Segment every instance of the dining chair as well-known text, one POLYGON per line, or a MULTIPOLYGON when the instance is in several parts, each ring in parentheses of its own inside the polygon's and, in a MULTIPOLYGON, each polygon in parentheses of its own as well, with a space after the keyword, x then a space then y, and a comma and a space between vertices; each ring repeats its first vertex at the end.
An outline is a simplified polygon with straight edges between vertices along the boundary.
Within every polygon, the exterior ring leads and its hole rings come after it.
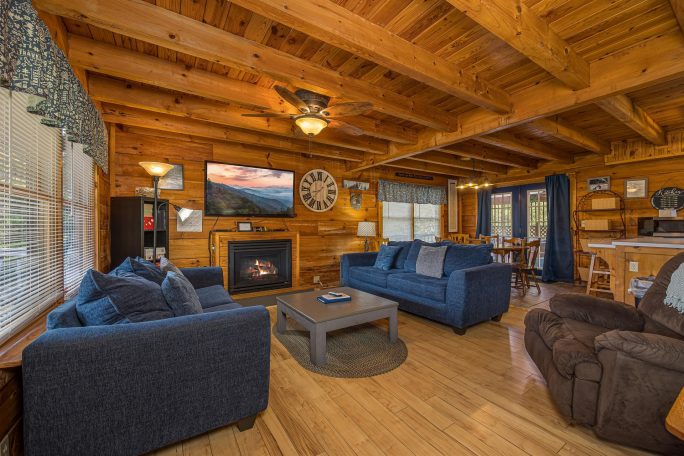
MULTIPOLYGON (((502 247, 523 247, 526 240, 523 238, 512 237, 508 238, 503 237, 502 242, 502 247)), ((512 251, 503 255, 502 262, 509 263, 515 263, 520 261, 520 254, 517 252, 512 252, 512 251)))
POLYGON ((469 243, 470 239, 470 235, 467 233, 450 233, 448 237, 450 240, 456 243, 461 244, 465 244, 469 243))
POLYGON ((533 282, 539 294, 541 290, 536 273, 536 264, 541 246, 541 239, 536 239, 529 241, 523 240, 523 249, 519 256, 519 260, 512 265, 514 278, 514 282, 513 287, 521 290, 524 297, 527 290, 531 288, 533 282))

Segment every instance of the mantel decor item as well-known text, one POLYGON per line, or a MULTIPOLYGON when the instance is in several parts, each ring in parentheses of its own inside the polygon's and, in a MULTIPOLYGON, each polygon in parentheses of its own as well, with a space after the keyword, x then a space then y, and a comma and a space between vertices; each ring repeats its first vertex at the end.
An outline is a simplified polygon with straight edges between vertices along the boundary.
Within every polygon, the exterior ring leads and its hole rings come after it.
POLYGON ((237 231, 240 232, 251 232, 253 231, 253 227, 251 222, 247 221, 243 222, 237 222, 237 231))
POLYGON ((157 262, 157 254, 156 256, 157 248, 157 228, 158 194, 158 189, 159 179, 167 174, 174 166, 170 164, 161 162, 139 162, 139 165, 143 167, 147 173, 153 177, 154 191, 153 216, 153 244, 152 255, 153 262, 157 262))
POLYGON ((648 195, 648 178, 641 178, 639 179, 629 179, 625 180, 625 193, 624 198, 629 199, 646 198, 648 195))
POLYGON ((373 237, 374 239, 376 236, 376 226, 375 222, 368 222, 362 221, 364 222, 359 222, 357 230, 357 236, 361 237, 365 237, 364 250, 366 252, 370 250, 369 238, 373 237))

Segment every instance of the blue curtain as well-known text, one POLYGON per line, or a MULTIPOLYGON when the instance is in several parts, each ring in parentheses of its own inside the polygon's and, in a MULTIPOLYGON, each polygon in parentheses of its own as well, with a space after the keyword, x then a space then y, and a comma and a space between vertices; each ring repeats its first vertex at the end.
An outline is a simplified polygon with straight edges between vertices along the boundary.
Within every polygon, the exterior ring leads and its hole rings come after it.
POLYGON ((542 276, 542 281, 553 281, 572 282, 574 278, 574 264, 570 217, 570 183, 567 175, 554 175, 545 177, 545 181, 548 203, 548 227, 542 276))
POLYGON ((478 205, 476 233, 476 237, 482 235, 487 236, 491 235, 491 201, 492 191, 488 189, 478 191, 478 205))

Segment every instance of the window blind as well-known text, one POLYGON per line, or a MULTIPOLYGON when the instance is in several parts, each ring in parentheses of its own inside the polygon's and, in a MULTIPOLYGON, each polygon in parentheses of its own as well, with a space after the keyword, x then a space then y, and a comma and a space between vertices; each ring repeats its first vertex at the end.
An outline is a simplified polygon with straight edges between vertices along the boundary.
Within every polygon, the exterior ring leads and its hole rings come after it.
POLYGON ((59 130, 41 125, 39 117, 27 113, 28 95, 0 88, 0 344, 19 330, 25 322, 35 317, 45 309, 63 296, 63 268, 61 175, 61 138, 59 130))
POLYGON ((383 210, 383 237, 393 241, 403 241, 412 240, 412 204, 408 203, 383 202, 382 206, 383 210))
POLYGON ((64 287, 65 299, 71 299, 77 292, 81 281, 86 271, 94 267, 95 261, 95 219, 94 215, 95 201, 95 169, 94 160, 83 152, 83 145, 64 140, 63 157, 63 238, 64 260, 64 287))
POLYGON ((414 238, 429 242, 434 242, 436 238, 441 236, 441 206, 430 204, 414 204, 414 238))

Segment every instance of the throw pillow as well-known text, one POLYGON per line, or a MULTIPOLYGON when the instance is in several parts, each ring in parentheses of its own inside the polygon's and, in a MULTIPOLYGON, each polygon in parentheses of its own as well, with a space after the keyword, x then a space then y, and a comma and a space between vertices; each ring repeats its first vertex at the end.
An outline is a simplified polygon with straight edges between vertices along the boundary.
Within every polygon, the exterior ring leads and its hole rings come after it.
POLYGON ((404 265, 404 270, 411 272, 416 272, 416 264, 419 252, 423 246, 428 246, 433 247, 440 246, 440 243, 427 243, 418 239, 413 241, 407 255, 404 265))
POLYGON ((444 259, 448 246, 442 246, 432 247, 430 246, 422 246, 418 255, 416 266, 416 273, 422 275, 437 278, 441 278, 443 274, 444 259))
POLYGON ((376 258, 375 262, 374 267, 386 271, 391 269, 395 258, 401 249, 401 247, 399 246, 381 245, 380 250, 376 258))
POLYGON ((452 273, 457 270, 465 269, 488 264, 492 262, 491 252, 493 247, 492 244, 472 245, 453 244, 448 247, 444 262, 444 275, 448 277, 452 273))
POLYGON ((169 271, 166 276, 161 286, 162 293, 168 305, 171 309, 176 317, 180 316, 198 314, 203 312, 200 300, 194 288, 186 277, 181 273, 177 273, 173 271, 169 271))
POLYGON ((394 246, 399 246, 400 248, 399 252, 396 256, 393 263, 392 268, 395 269, 404 269, 405 262, 408 254, 411 247, 412 243, 411 241, 390 241, 387 245, 394 246))
POLYGON ((131 273, 121 272, 117 275, 104 274, 90 269, 85 275, 80 285, 76 306, 78 317, 85 326, 106 325, 157 320, 173 317, 173 313, 167 304, 162 293, 160 286, 153 282, 131 273))
POLYGON ((148 266, 134 258, 130 257, 122 262, 117 268, 110 272, 110 275, 120 276, 122 274, 133 274, 153 282, 159 285, 164 281, 164 273, 155 266, 148 266))
POLYGON ((163 273, 174 272, 177 274, 182 274, 181 270, 172 263, 164 256, 163 255, 160 259, 160 269, 163 273))

